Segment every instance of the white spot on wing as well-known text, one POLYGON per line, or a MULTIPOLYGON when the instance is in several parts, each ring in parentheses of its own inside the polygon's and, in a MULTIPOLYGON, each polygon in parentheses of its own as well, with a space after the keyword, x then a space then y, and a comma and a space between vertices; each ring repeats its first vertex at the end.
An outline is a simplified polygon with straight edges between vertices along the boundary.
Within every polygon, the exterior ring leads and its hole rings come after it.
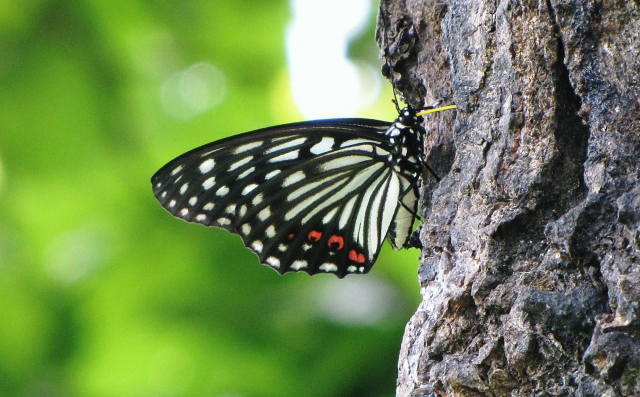
POLYGON ((265 175, 265 179, 268 180, 270 179, 281 172, 281 170, 277 169, 272 171, 271 171, 265 175))
POLYGON ((251 230, 251 228, 250 224, 246 223, 241 226, 241 230, 244 235, 246 235, 250 234, 251 230))
POLYGON ((183 166, 181 165, 180 165, 176 167, 171 171, 171 174, 172 176, 175 175, 182 170, 183 166))
POLYGON ((210 150, 206 152, 201 154, 200 157, 203 158, 204 158, 208 156, 213 153, 217 152, 217 151, 221 150, 221 148, 217 148, 217 149, 210 150))
POLYGON ((235 154, 239 154, 261 146, 263 142, 261 141, 257 141, 255 142, 251 142, 240 146, 236 148, 233 152, 235 154))
POLYGON ((345 141, 344 142, 340 144, 340 148, 342 148, 354 146, 366 143, 372 143, 372 142, 367 140, 361 139, 353 139, 345 141))
POLYGON ((319 266, 319 269, 326 272, 334 272, 338 269, 336 265, 332 263, 323 263, 323 264, 319 266))
POLYGON ((323 179, 315 181, 310 183, 306 183, 301 186, 297 188, 291 193, 287 197, 287 201, 293 201, 298 198, 313 190, 322 185, 327 185, 328 187, 320 190, 323 191, 331 187, 336 183, 328 184, 326 183, 342 177, 347 174, 344 172, 340 172, 328 176, 323 179))
POLYGON ((193 206, 197 203, 198 199, 197 196, 192 196, 189 200, 189 205, 193 206))
POLYGON ((247 211, 247 207, 246 205, 242 205, 240 208, 239 212, 239 216, 243 218, 247 211))
POLYGON ((182 208, 180 212, 181 215, 184 216, 188 215, 189 211, 187 208, 182 208))
POLYGON ((310 249, 313 246, 307 243, 306 243, 302 245, 303 250, 306 251, 310 249))
POLYGON ((371 157, 362 155, 352 155, 348 156, 344 156, 335 158, 331 160, 325 162, 321 164, 319 168, 323 171, 329 171, 340 168, 354 165, 360 163, 361 163, 373 160, 371 157))
POLYGON ((217 221, 219 224, 224 226, 232 224, 230 219, 225 217, 220 217, 222 218, 218 218, 217 221))
POLYGON ((215 182, 215 177, 211 177, 207 179, 202 183, 202 187, 206 190, 210 190, 209 189, 214 186, 215 182))
POLYGON ((322 222, 324 224, 326 224, 330 222, 331 220, 335 215, 338 209, 338 207, 336 207, 330 211, 323 217, 322 222))
POLYGON ((261 253, 263 248, 263 245, 261 241, 257 240, 256 240, 252 242, 251 246, 256 252, 261 253))
POLYGON ((165 192, 162 192, 160 196, 162 197, 160 198, 165 198, 167 195, 167 191, 163 191, 165 192))
POLYGON ((310 148, 310 152, 317 155, 325 153, 331 150, 334 143, 334 139, 330 137, 323 137, 320 142, 317 143, 310 148))
POLYGON ((343 210, 340 217, 339 222, 339 227, 340 229, 344 229, 351 215, 353 207, 358 196, 354 196, 348 201, 343 210))
POLYGON ((228 169, 230 171, 232 171, 238 168, 239 168, 253 160, 253 156, 249 156, 233 163, 228 169))
POLYGON ((386 136, 387 135, 391 137, 396 137, 400 135, 400 131, 395 124, 386 132, 386 136))
POLYGON ((258 185, 256 184, 249 184, 243 189, 241 194, 243 195, 247 195, 248 194, 255 189, 258 185))
POLYGON ((304 137, 301 138, 297 138, 283 143, 270 148, 265 151, 265 154, 269 154, 277 151, 295 147, 300 145, 308 139, 304 137))
POLYGON ((244 171, 240 174, 238 175, 237 179, 241 179, 244 178, 254 172, 255 172, 255 167, 252 166, 244 171))
POLYGON ((297 159, 299 154, 299 150, 297 149, 292 151, 291 151, 274 157, 268 160, 268 162, 276 162, 290 160, 297 159))
POLYGON ((252 200, 252 204, 255 205, 257 205, 263 201, 263 195, 262 193, 258 193, 252 200))
POLYGON ((351 265, 347 268, 347 272, 353 273, 354 272, 357 270, 357 267, 353 265, 351 265))
POLYGON ((305 260, 295 260, 291 265, 291 269, 296 270, 298 270, 306 268, 308 266, 308 262, 305 260))
POLYGON ((286 245, 281 243, 280 245, 279 243, 278 250, 282 252, 286 251, 287 247, 286 245))
POLYGON ((188 183, 184 183, 181 187, 179 191, 181 193, 179 194, 184 194, 188 188, 188 183))
POLYGON ((265 231, 266 236, 270 238, 274 237, 276 235, 276 231, 274 225, 270 225, 265 231))
POLYGON ((172 200, 174 199, 170 200, 169 204, 167 205, 171 208, 173 208, 175 206, 176 202, 176 200, 172 200))
POLYGON ((214 203, 210 202, 206 203, 203 207, 203 210, 208 211, 212 210, 214 207, 214 203))
MULTIPOLYGON (((280 141, 292 139, 295 136, 282 136, 280 137, 276 137, 271 139, 271 142, 275 143, 276 142, 280 142, 280 141)), ((296 136, 298 135, 294 135, 296 136)))
POLYGON ((279 268, 280 266, 280 261, 278 258, 271 256, 266 259, 267 264, 275 268, 279 268))
POLYGON ((263 221, 267 219, 271 214, 270 208, 268 206, 264 208, 258 213, 258 218, 263 221))
POLYGON ((305 176, 304 172, 302 171, 296 171, 285 178, 281 186, 286 187, 296 183, 302 180, 304 180, 305 176))
POLYGON ((209 172, 213 169, 215 165, 215 161, 212 159, 207 159, 200 164, 199 169, 202 174, 205 174, 209 172))
POLYGON ((195 219, 198 221, 202 221, 206 220, 207 216, 204 214, 200 214, 196 215, 195 219))
POLYGON ((236 205, 235 204, 231 204, 226 207, 225 212, 229 213, 230 214, 235 214, 236 205))
POLYGON ((216 191, 216 195, 221 197, 226 195, 229 191, 229 188, 226 186, 222 186, 216 191))

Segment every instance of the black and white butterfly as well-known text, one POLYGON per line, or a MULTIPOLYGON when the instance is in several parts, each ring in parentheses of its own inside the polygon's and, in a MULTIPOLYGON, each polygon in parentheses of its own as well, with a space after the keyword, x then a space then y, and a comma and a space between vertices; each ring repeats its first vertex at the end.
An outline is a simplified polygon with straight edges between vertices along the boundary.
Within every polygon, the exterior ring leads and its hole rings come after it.
POLYGON ((427 167, 422 154, 425 131, 422 125, 423 118, 410 108, 404 108, 393 123, 369 119, 336 119, 301 122, 270 127, 215 141, 190 151, 174 159, 160 169, 151 179, 154 194, 164 208, 173 215, 187 221, 224 228, 240 236, 246 246, 258 255, 261 262, 282 273, 290 271, 304 271, 312 275, 318 273, 332 273, 341 278, 350 273, 367 273, 376 260, 385 237, 397 249, 405 246, 412 231, 418 208, 418 178, 427 167))

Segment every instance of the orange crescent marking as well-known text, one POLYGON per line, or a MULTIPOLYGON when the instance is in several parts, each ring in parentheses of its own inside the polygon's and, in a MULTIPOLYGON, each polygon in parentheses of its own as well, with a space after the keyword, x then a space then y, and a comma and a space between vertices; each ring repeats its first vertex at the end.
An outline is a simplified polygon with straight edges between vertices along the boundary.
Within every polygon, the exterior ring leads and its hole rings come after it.
POLYGON ((344 238, 341 236, 337 235, 333 235, 329 238, 328 243, 328 245, 331 249, 333 244, 338 244, 337 250, 342 250, 344 247, 344 238))
POLYGON ((308 234, 308 240, 315 242, 319 241, 322 237, 322 232, 315 230, 311 230, 308 234))

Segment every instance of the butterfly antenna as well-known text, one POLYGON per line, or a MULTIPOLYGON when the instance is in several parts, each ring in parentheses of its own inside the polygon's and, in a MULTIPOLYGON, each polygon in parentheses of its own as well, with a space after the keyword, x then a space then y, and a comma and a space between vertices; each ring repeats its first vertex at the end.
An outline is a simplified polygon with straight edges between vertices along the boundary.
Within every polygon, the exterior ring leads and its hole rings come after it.
MULTIPOLYGON (((423 108, 416 114, 420 116, 427 114, 453 109, 457 109, 457 105, 449 105, 445 106, 437 107, 431 106, 427 106, 423 108)), ((425 169, 429 171, 439 183, 441 179, 435 172, 428 164, 424 163, 425 169)))
POLYGON ((394 99, 393 97, 392 101, 394 104, 399 115, 401 111, 395 91, 395 87, 393 90, 394 99))
POLYGON ((446 106, 437 107, 429 106, 425 107, 420 110, 417 114, 417 115, 421 116, 426 114, 438 112, 446 110, 457 109, 457 105, 448 105, 446 106))

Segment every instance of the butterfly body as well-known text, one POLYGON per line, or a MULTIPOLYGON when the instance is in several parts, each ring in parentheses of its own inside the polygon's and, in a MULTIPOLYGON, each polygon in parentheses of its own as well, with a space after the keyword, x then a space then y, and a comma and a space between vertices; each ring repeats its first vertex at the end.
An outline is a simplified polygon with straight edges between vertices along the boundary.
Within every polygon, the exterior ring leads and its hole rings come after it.
POLYGON ((418 200, 417 181, 424 168, 422 118, 411 109, 403 109, 393 123, 368 119, 340 119, 311 121, 270 127, 234 136, 210 143, 183 154, 162 167, 152 178, 153 191, 162 206, 175 216, 191 222, 220 227, 239 235, 247 247, 259 256, 261 262, 282 273, 289 271, 304 271, 310 274, 331 273, 343 278, 346 274, 368 272, 376 259, 383 241, 387 236, 395 248, 403 248, 412 231, 418 200))

